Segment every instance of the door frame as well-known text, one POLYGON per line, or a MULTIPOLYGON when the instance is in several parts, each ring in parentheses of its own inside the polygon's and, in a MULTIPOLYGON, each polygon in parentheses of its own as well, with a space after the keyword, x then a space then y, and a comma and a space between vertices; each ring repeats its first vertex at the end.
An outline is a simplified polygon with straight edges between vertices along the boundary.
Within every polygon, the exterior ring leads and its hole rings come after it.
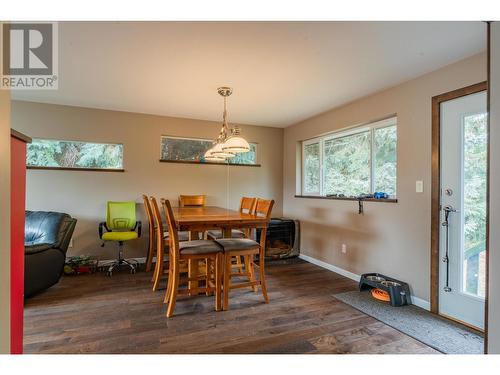
MULTIPOLYGON (((488 90, 487 80, 479 83, 445 93, 432 97, 432 164, 431 187, 431 273, 430 307, 432 313, 439 314, 439 270, 440 258, 439 254, 440 236, 440 189, 441 185, 440 176, 441 159, 440 150, 441 132, 440 115, 441 117, 440 108, 441 103, 447 101, 488 90)), ((487 203, 486 255, 488 252, 489 236, 488 227, 489 208, 487 203)), ((488 280, 486 277, 486 290, 488 290, 488 280)), ((487 201, 489 194, 489 187, 487 187, 487 201)), ((489 158, 489 145, 488 150, 487 161, 489 158)), ((487 321, 485 321, 485 330, 487 326, 487 321)))

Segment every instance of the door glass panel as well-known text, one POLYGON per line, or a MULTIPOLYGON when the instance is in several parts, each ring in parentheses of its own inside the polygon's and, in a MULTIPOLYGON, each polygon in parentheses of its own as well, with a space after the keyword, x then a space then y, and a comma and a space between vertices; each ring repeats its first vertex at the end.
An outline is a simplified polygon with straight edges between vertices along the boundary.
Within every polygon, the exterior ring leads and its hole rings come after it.
POLYGON ((486 227, 487 159, 487 117, 485 113, 464 116, 464 123, 463 175, 463 220, 464 224, 463 231, 462 276, 462 291, 469 294, 484 298, 485 294, 486 227))

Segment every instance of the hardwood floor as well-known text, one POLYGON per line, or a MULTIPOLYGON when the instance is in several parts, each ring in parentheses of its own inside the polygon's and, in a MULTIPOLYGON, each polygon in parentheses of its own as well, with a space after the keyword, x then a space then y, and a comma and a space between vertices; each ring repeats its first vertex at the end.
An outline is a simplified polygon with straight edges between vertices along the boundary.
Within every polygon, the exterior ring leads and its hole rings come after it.
POLYGON ((35 297, 26 301, 24 347, 25 353, 438 353, 431 348, 335 299, 332 294, 356 289, 356 282, 306 262, 298 261, 289 264, 277 263, 266 266, 270 304, 264 304, 260 292, 254 293, 249 290, 238 290, 231 293, 230 310, 216 313, 213 309, 213 297, 199 296, 179 299, 174 318, 165 318, 164 291, 153 292, 149 281, 152 275, 142 272, 132 275, 124 272, 109 278, 102 273, 63 278, 58 285, 35 297))

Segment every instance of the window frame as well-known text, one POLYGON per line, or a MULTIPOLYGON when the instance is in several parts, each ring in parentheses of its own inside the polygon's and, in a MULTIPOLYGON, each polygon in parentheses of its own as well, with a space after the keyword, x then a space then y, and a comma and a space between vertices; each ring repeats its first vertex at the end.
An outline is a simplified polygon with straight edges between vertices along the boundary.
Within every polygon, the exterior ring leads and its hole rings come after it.
POLYGON ((228 158, 225 162, 202 161, 190 160, 181 160, 165 159, 162 157, 163 151, 162 146, 162 142, 163 138, 200 141, 206 141, 211 143, 214 141, 211 139, 197 137, 175 136, 162 134, 160 137, 159 160, 160 162, 171 163, 177 163, 198 164, 221 165, 239 166, 260 167, 260 144, 257 142, 253 142, 249 141, 249 145, 250 144, 255 146, 255 164, 249 164, 231 163, 228 158))
POLYGON ((33 137, 31 144, 38 140, 45 141, 76 143, 101 144, 102 145, 117 145, 121 146, 122 150, 122 168, 110 168, 88 167, 76 167, 54 166, 48 166, 30 165, 27 161, 29 150, 27 146, 26 153, 26 168, 34 170, 50 170, 73 171, 82 171, 105 172, 125 172, 125 144, 121 142, 115 142, 95 141, 83 140, 67 139, 49 138, 33 137))
POLYGON ((323 190, 323 143, 320 136, 316 138, 310 139, 302 142, 302 166, 301 170, 302 174, 301 181, 301 191, 303 195, 314 196, 321 196, 321 193, 323 190), (319 192, 305 192, 305 170, 304 166, 305 160, 305 150, 306 146, 318 143, 319 145, 319 152, 320 166, 319 175, 320 173, 319 180, 319 192))
MULTIPOLYGON (((302 141, 301 148, 301 186, 300 193, 302 196, 321 197, 327 197, 324 190, 325 163, 324 162, 324 143, 328 141, 358 134, 365 132, 370 132, 369 136, 370 140, 370 190, 372 194, 375 190, 375 171, 376 167, 375 158, 376 154, 375 135, 376 130, 394 126, 396 127, 396 162, 397 164, 398 136, 397 138, 398 126, 397 116, 395 115, 387 118, 362 125, 355 126, 333 132, 327 133, 323 135, 302 141), (316 143, 319 143, 320 161, 320 192, 305 192, 305 146, 316 143)), ((396 195, 388 197, 390 199, 397 199, 397 166, 396 168, 396 195)))

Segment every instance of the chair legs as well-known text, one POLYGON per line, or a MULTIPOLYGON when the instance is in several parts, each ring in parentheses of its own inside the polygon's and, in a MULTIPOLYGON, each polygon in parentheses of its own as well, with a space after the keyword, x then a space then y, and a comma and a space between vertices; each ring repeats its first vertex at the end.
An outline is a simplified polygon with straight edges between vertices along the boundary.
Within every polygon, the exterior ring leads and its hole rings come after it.
POLYGON ((151 271, 153 258, 154 252, 154 240, 155 242, 154 235, 152 239, 150 234, 150 236, 148 244, 148 250, 146 262, 146 272, 150 272, 151 271))
POLYGON ((241 261, 242 256, 236 256, 235 258, 236 260, 236 264, 235 262, 234 268, 237 268, 239 272, 239 273, 243 274, 243 264, 242 259, 241 261))
MULTIPOLYGON (((253 259, 253 255, 246 255, 248 256, 244 256, 245 268, 246 274, 248 278, 251 282, 255 282, 255 273, 253 259)), ((253 284, 252 289, 255 293, 257 290, 257 286, 253 284)))
POLYGON ((223 292, 223 308, 224 310, 228 310, 229 304, 229 292, 231 284, 232 262, 232 256, 225 255, 224 258, 224 264, 225 262, 224 271, 223 292))
POLYGON ((244 273, 231 273, 234 266, 232 260, 235 256, 229 251, 225 254, 224 281, 222 288, 223 290, 223 310, 229 310, 229 293, 231 289, 250 286, 255 293, 259 285, 260 285, 265 303, 269 303, 269 300, 267 292, 267 287, 265 277, 264 256, 264 252, 259 252, 259 279, 256 281, 253 258, 254 254, 236 255, 236 258, 243 257, 244 261, 245 271, 244 273), (232 276, 239 276, 242 275, 247 276, 248 282, 239 284, 237 283, 233 284, 231 280, 232 276))
POLYGON ((163 275, 164 264, 163 263, 163 259, 158 260, 157 258, 157 261, 155 265, 155 268, 153 278, 153 291, 157 291, 158 290, 162 275, 163 275))
POLYGON ((170 294, 168 303, 166 317, 170 317, 173 315, 176 303, 179 286, 179 280, 180 276, 179 272, 178 267, 174 262, 171 268, 172 272, 169 276, 169 280, 170 287, 169 294, 170 294))
POLYGON ((215 306, 216 311, 220 311, 222 309, 222 305, 221 296, 222 288, 223 262, 224 258, 223 254, 217 254, 216 258, 215 271, 215 275, 214 273, 216 291, 215 292, 215 306))
MULTIPOLYGON (((224 257, 222 253, 217 253, 208 258, 202 259, 189 259, 187 263, 191 262, 193 265, 197 265, 201 261, 205 261, 205 274, 200 277, 205 277, 206 288, 211 288, 211 290, 206 290, 206 295, 210 295, 215 294, 215 308, 216 312, 222 310, 222 281, 224 265, 223 266, 224 257), (213 289, 215 285, 215 293, 213 289)), ((179 293, 180 277, 180 271, 184 272, 188 270, 182 271, 178 264, 173 263, 170 265, 167 285, 167 289, 164 301, 167 305, 167 311, 166 316, 169 317, 173 316, 177 297, 179 293)), ((189 273, 187 281, 188 285, 188 290, 181 290, 181 293, 185 294, 192 295, 190 287, 193 278, 197 278, 199 273, 195 272, 189 273)), ((197 283, 193 290, 198 291, 199 289, 197 283)), ((194 296, 199 293, 193 292, 194 296)))
POLYGON ((265 279, 264 255, 262 251, 259 258, 259 269, 260 283, 262 291, 263 296, 266 304, 268 304, 269 300, 267 292, 267 287, 265 279))
POLYGON ((172 281, 173 278, 169 276, 173 274, 173 270, 170 269, 170 261, 169 264, 169 274, 167 277, 167 286, 164 301, 165 304, 168 304, 170 300, 171 295, 172 281))
POLYGON ((112 276, 114 270, 118 270, 124 265, 129 267, 130 273, 135 273, 138 267, 138 262, 134 259, 125 259, 123 256, 123 245, 124 245, 122 241, 118 241, 118 258, 110 263, 107 263, 106 266, 108 266, 108 271, 107 269, 106 273, 108 276, 112 276))
MULTIPOLYGON (((234 255, 229 254, 218 254, 214 257, 204 259, 206 262, 204 276, 207 288, 213 281, 215 284, 215 311, 229 310, 229 293, 233 285, 231 278, 233 274, 232 271, 234 267, 233 260, 234 255)), ((243 255, 245 273, 254 292, 256 291, 259 284, 261 287, 265 303, 269 303, 265 278, 263 253, 259 258, 260 259, 259 268, 259 280, 256 280, 253 259, 253 255, 243 255)), ((178 264, 170 264, 169 273, 167 283, 167 289, 164 301, 167 305, 167 309, 166 316, 169 317, 173 316, 177 297, 179 292, 180 272, 178 264)), ((188 290, 183 292, 191 296, 189 285, 190 278, 188 276, 188 290)), ((197 264, 200 259, 190 259, 193 264, 197 264)), ((206 291, 207 296, 212 292, 206 291)), ((238 287, 238 283, 233 286, 238 287)))

